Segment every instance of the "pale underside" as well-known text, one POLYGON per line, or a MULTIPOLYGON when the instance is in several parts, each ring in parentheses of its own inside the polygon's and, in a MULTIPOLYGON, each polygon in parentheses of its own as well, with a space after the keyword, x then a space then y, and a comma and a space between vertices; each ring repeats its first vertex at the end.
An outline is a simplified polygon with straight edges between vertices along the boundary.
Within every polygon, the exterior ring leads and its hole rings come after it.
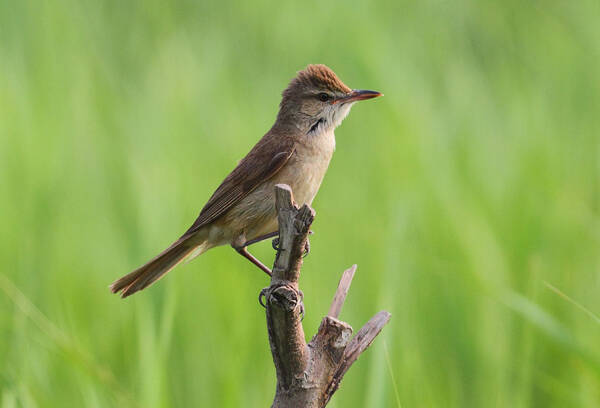
POLYGON ((335 139, 334 130, 349 113, 352 104, 347 104, 343 106, 332 106, 324 115, 325 121, 313 131, 297 142, 294 152, 284 166, 272 177, 258 186, 249 194, 218 219, 202 228, 196 234, 195 240, 199 246, 185 258, 187 262, 213 247, 229 244, 235 247, 241 247, 245 242, 278 230, 278 226, 275 208, 274 189, 275 184, 287 184, 292 188, 296 205, 311 204, 317 193, 325 175, 335 148, 335 139))

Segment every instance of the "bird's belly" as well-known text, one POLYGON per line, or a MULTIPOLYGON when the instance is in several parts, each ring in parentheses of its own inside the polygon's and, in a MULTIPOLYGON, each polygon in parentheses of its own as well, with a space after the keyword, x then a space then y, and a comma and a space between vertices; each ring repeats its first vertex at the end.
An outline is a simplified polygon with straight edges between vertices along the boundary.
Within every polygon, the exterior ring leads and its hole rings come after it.
POLYGON ((318 171, 319 169, 312 168, 308 169, 297 168, 286 177, 282 177, 279 183, 287 184, 291 187, 296 204, 300 206, 304 204, 311 205, 318 191, 324 176, 324 172, 318 171))
POLYGON ((313 155, 300 153, 291 158, 281 170, 274 176, 260 185, 230 210, 222 220, 221 226, 226 226, 225 238, 233 242, 237 240, 250 240, 277 230, 278 225, 275 207, 274 186, 278 184, 286 184, 291 187, 295 201, 300 207, 304 204, 311 204, 318 191, 329 164, 331 155, 313 155))

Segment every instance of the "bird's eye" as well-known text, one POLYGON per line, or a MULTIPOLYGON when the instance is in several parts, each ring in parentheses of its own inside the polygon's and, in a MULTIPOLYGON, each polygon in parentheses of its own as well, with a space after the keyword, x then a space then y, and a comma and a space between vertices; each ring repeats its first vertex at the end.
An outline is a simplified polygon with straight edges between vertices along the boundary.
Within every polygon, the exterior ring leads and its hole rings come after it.
POLYGON ((323 92, 318 94, 318 99, 323 102, 325 102, 329 100, 330 99, 330 95, 326 93, 323 92))

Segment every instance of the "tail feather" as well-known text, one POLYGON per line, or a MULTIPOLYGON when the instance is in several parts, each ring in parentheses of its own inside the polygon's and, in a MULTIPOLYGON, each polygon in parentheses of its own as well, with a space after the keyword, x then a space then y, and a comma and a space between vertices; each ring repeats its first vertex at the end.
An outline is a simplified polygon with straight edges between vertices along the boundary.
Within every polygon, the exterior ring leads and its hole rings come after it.
POLYGON ((110 290, 114 293, 121 292, 121 297, 124 298, 133 294, 147 287, 159 279, 185 259, 188 255, 196 249, 198 245, 197 243, 192 244, 189 239, 180 239, 174 243, 168 248, 150 261, 144 265, 114 282, 110 286, 110 290))

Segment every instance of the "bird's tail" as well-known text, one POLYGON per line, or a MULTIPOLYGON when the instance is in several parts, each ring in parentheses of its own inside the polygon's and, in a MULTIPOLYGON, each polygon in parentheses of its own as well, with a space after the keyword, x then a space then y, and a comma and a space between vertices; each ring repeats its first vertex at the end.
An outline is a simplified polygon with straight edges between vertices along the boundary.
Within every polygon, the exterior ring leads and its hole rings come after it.
POLYGON ((110 286, 110 290, 114 293, 121 292, 121 297, 125 298, 149 286, 175 267, 190 255, 198 256, 201 253, 204 245, 191 237, 182 238, 175 242, 168 248, 144 265, 114 282, 110 286))

